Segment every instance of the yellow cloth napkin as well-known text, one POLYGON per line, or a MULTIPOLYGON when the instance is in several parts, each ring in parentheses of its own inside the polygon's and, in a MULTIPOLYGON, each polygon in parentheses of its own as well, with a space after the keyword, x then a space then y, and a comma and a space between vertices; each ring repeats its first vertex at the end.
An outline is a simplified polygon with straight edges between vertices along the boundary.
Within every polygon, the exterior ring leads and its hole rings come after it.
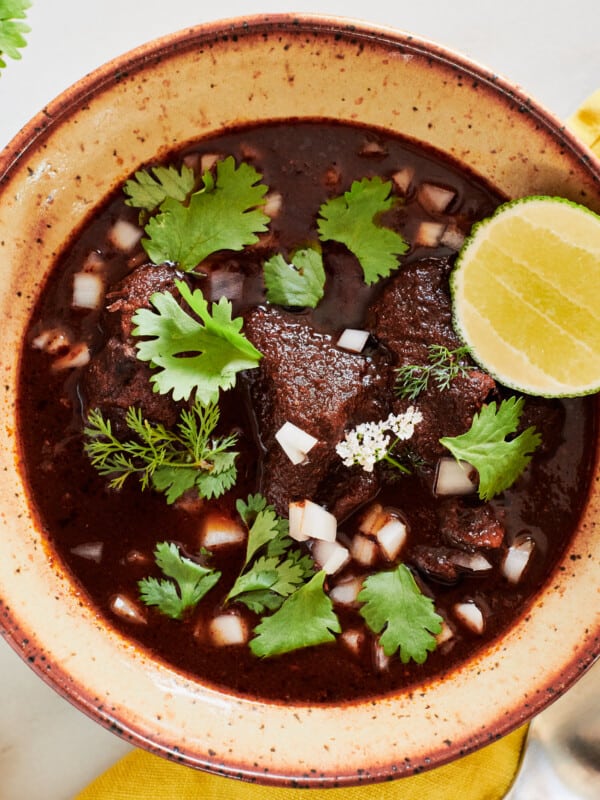
MULTIPOLYGON (((134 751, 118 762, 77 796, 74 800, 295 800, 301 796, 313 800, 457 800, 501 800, 510 787, 519 764, 527 728, 522 727, 500 740, 450 764, 393 782, 348 788, 310 791, 253 785, 194 770, 142 751, 134 751)), ((566 122, 568 128, 600 157, 600 89, 585 100, 577 110, 566 122)))
POLYGON ((74 800, 459 800, 500 800, 509 788, 518 765, 527 727, 522 727, 498 741, 447 765, 416 775, 391 782, 338 789, 321 789, 307 790, 260 786, 194 770, 142 751, 134 751, 122 759, 78 795, 74 800))

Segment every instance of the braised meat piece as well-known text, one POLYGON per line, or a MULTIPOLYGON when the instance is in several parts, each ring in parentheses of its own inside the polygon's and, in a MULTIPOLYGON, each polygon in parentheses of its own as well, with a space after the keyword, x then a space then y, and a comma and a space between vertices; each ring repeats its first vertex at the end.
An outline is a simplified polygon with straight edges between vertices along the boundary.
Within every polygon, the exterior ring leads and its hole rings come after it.
POLYGON ((85 410, 98 409, 110 419, 117 433, 125 429, 124 422, 126 412, 129 406, 139 407, 146 418, 170 426, 177 422, 178 408, 171 397, 154 392, 150 380, 152 371, 146 363, 137 359, 136 341, 132 334, 132 316, 137 309, 150 307, 149 299, 154 293, 167 290, 176 292, 174 282, 177 275, 171 267, 144 265, 137 268, 116 285, 107 295, 107 305, 99 323, 109 334, 102 350, 93 357, 82 373, 80 391, 85 410))
POLYGON ((418 570, 428 577, 439 582, 447 584, 451 584, 456 582, 464 571, 457 564, 453 562, 451 557, 456 551, 446 547, 436 547, 424 545, 417 545, 411 550, 410 560, 418 570))
POLYGON ((499 517, 498 512, 488 504, 480 506, 466 506, 457 498, 444 504, 440 509, 440 529, 447 542, 466 550, 472 551, 478 549, 496 549, 501 547, 504 541, 505 529, 503 521, 499 517))
POLYGON ((330 335, 316 332, 302 316, 272 308, 266 309, 258 307, 246 317, 244 329, 246 336, 263 354, 259 368, 245 373, 255 415, 258 438, 264 454, 261 475, 261 490, 279 513, 287 515, 289 502, 308 497, 344 517, 376 493, 378 485, 375 474, 344 467, 334 447, 342 439, 345 431, 363 422, 383 419, 388 415, 390 399, 388 355, 376 350, 367 355, 351 353, 338 348, 330 335), (285 422, 290 422, 319 440, 302 464, 293 465, 274 437, 285 422))
MULTIPOLYGON (((448 286, 449 261, 442 259, 425 259, 402 267, 387 285, 379 297, 370 308, 366 326, 392 353, 395 367, 428 363, 428 343, 441 345, 452 351, 462 345, 452 328, 451 304, 448 286)), ((469 429, 474 415, 496 390, 496 383, 488 374, 474 368, 455 378, 447 389, 440 391, 432 380, 427 389, 420 394, 416 401, 396 399, 393 413, 400 413, 412 404, 416 404, 423 415, 423 421, 417 425, 409 448, 426 462, 433 465, 447 451, 439 442, 440 437, 459 435, 469 429)))

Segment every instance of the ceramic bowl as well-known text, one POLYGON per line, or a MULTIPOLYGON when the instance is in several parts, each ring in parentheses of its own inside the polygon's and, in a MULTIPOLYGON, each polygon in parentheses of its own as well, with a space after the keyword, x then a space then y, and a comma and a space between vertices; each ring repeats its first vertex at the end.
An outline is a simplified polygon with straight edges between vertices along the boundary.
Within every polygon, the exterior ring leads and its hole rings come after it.
POLYGON ((458 159, 509 197, 538 193, 563 195, 600 211, 600 164, 548 113, 508 83, 458 55, 402 32, 342 19, 284 15, 209 24, 162 38, 111 62, 70 88, 33 119, 0 156, 0 299, 3 336, 0 453, 0 623, 8 640, 40 676, 87 714, 136 745, 191 766, 265 783, 301 786, 334 786, 405 776, 448 761, 492 741, 524 722, 577 679, 600 651, 600 471, 597 464, 590 495, 575 538, 540 594, 507 634, 453 671, 410 692, 339 705, 278 704, 234 696, 197 682, 158 661, 116 631, 91 607, 49 546, 29 500, 20 456, 15 388, 23 330, 44 279, 69 236, 117 185, 143 163, 201 136, 250 121, 308 117, 358 121, 403 134, 458 159))

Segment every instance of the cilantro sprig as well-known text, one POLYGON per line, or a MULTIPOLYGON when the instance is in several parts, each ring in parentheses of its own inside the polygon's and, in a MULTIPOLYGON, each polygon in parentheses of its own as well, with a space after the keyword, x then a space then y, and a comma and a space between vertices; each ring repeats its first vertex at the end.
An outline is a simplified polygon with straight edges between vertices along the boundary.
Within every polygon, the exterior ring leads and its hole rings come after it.
POLYGON ((144 418, 140 409, 131 406, 126 412, 126 423, 135 438, 120 440, 115 436, 109 419, 105 419, 99 410, 91 410, 84 431, 85 440, 84 449, 99 474, 110 477, 109 486, 120 490, 129 477, 137 476, 142 489, 152 488, 165 494, 167 502, 171 504, 189 489, 195 488, 199 496, 208 499, 220 496, 235 484, 237 473, 235 462, 238 453, 232 450, 237 438, 235 434, 223 437, 213 437, 219 418, 219 408, 215 403, 205 406, 195 401, 190 410, 183 409, 176 430, 168 430, 160 423, 152 423, 144 418))
POLYGON ((428 346, 428 363, 404 365, 396 370, 396 393, 402 398, 414 400, 433 383, 440 392, 447 390, 452 382, 459 377, 465 377, 475 366, 465 361, 470 351, 469 347, 464 346, 451 350, 442 345, 434 344, 428 346))
POLYGON ((154 264, 170 263, 185 272, 192 271, 211 254, 221 250, 238 251, 258 241, 258 233, 266 231, 270 219, 262 209, 268 188, 261 180, 261 175, 250 165, 244 162, 236 165, 234 158, 230 156, 216 163, 216 175, 207 170, 202 176, 201 187, 192 193, 191 173, 183 168, 179 173, 174 169, 154 170, 154 179, 148 171, 140 171, 125 186, 129 204, 156 213, 150 217, 145 227, 146 236, 141 243, 154 264))
POLYGON ((0 0, 0 69, 6 67, 5 56, 17 60, 21 58, 20 49, 27 45, 24 34, 31 32, 30 26, 20 20, 26 19, 26 12, 31 6, 30 0, 0 0))
POLYGON ((326 278, 321 251, 313 248, 298 249, 292 256, 289 264, 281 254, 276 254, 264 263, 264 276, 267 302, 284 306, 315 308, 323 297, 326 278))
POLYGON ((237 510, 248 529, 248 537, 244 564, 240 573, 227 597, 227 602, 234 601, 243 603, 251 610, 259 614, 279 608, 286 598, 292 594, 314 574, 314 565, 310 556, 297 547, 288 534, 288 521, 278 516, 272 506, 268 505, 263 495, 249 495, 247 503, 239 498, 237 502, 237 510))
POLYGON ((161 613, 173 619, 182 619, 186 611, 195 607, 202 598, 214 587, 221 577, 221 572, 205 566, 182 555, 179 549, 174 543, 164 542, 157 544, 154 555, 156 564, 167 578, 146 577, 138 582, 141 600, 147 605, 156 606, 161 613))
POLYGON ((379 224, 379 217, 399 201, 391 195, 392 185, 390 181, 384 181, 378 176, 353 182, 351 188, 341 196, 330 199, 319 208, 318 230, 321 241, 332 240, 342 243, 357 257, 363 270, 365 283, 373 284, 381 278, 388 277, 399 265, 398 256, 407 251, 408 245, 401 235, 392 229, 379 224))
POLYGON ((506 439, 516 433, 524 405, 524 398, 514 396, 502 401, 498 407, 495 401, 483 406, 478 414, 474 416, 471 427, 466 433, 453 437, 444 437, 439 440, 452 454, 458 460, 465 460, 478 470, 479 478, 478 494, 481 500, 487 501, 511 486, 522 473, 530 461, 534 451, 541 444, 541 436, 532 425, 516 437, 506 439))
POLYGON ((433 601, 422 593, 409 569, 402 563, 394 570, 377 573, 366 578, 357 599, 363 603, 360 612, 370 629, 377 634, 381 634, 380 642, 386 655, 391 656, 398 651, 403 664, 412 660, 419 664, 424 663, 429 653, 436 648, 435 634, 440 633, 442 626, 442 619, 435 611, 433 601))
POLYGON ((199 290, 192 292, 183 281, 175 281, 177 289, 198 320, 185 311, 170 292, 157 292, 149 299, 154 309, 138 309, 132 318, 134 324, 133 335, 145 338, 137 344, 139 360, 150 362, 156 371, 151 378, 156 390, 163 394, 171 392, 175 400, 187 400, 193 392, 202 405, 217 402, 220 389, 230 389, 235 385, 237 371, 256 368, 262 355, 241 332, 243 322, 242 318, 232 318, 232 306, 230 301, 223 297, 209 309, 207 302, 199 290))

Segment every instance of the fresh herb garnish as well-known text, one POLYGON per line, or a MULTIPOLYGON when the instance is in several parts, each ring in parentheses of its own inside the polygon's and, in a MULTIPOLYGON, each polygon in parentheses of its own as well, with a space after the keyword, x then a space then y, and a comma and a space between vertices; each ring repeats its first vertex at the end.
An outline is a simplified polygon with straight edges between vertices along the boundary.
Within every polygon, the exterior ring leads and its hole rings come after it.
MULTIPOLYGON (((181 200, 179 198, 189 181, 186 173, 181 173, 181 181, 176 178, 167 190, 165 172, 154 176, 159 179, 153 193, 158 197, 159 192, 165 193, 156 214, 150 218, 145 228, 146 237, 141 243, 154 264, 171 263, 177 265, 183 272, 192 271, 211 254, 220 250, 238 251, 258 241, 258 233, 266 231, 270 218, 261 210, 268 187, 261 183, 261 175, 250 165, 244 162, 237 166, 232 156, 217 162, 216 177, 208 170, 202 176, 202 188, 181 200)), ((142 209, 152 202, 148 192, 152 180, 136 177, 139 189, 130 182, 128 190, 131 204, 142 203, 142 209)))
POLYGON ((153 213, 168 197, 182 203, 186 201, 195 186, 195 174, 193 170, 184 164, 179 171, 173 166, 157 166, 150 169, 137 171, 132 179, 128 180, 124 185, 124 191, 128 198, 125 203, 130 206, 140 209, 144 212, 153 213))
POLYGON ((31 29, 28 25, 20 20, 26 19, 26 10, 32 6, 29 0, 0 0, 0 69, 6 67, 4 56, 17 60, 21 58, 20 48, 25 47, 27 43, 23 34, 29 33, 31 29))
POLYGON ((278 609, 285 599, 294 592, 314 574, 314 565, 310 556, 302 551, 288 535, 288 521, 278 516, 262 495, 249 495, 247 503, 239 499, 236 505, 238 512, 249 529, 245 561, 242 570, 227 597, 227 601, 241 602, 256 613, 278 609))
POLYGON ((358 259, 363 270, 365 283, 373 284, 381 278, 388 277, 399 265, 398 256, 407 251, 408 245, 401 235, 392 229, 379 224, 378 218, 397 203, 398 199, 391 196, 392 183, 377 176, 353 182, 349 191, 324 203, 319 210, 318 229, 321 240, 333 240, 344 244, 358 259))
POLYGON ((266 297, 268 302, 284 306, 315 308, 323 296, 326 277, 321 252, 313 248, 307 248, 296 251, 292 256, 290 265, 281 254, 273 255, 264 265, 264 278, 267 292, 266 297))
POLYGON ((289 596, 275 613, 262 619, 255 629, 256 636, 251 640, 249 645, 252 653, 259 657, 271 657, 303 648, 318 645, 336 640, 334 634, 341 632, 340 622, 334 611, 332 602, 324 590, 325 573, 321 570, 289 596))
POLYGON ((396 415, 390 414, 386 419, 379 422, 370 422, 362 423, 345 433, 344 439, 336 445, 336 452, 342 459, 345 466, 359 465, 367 472, 372 472, 377 462, 385 461, 404 473, 410 473, 409 468, 397 461, 392 454, 394 449, 398 442, 407 440, 412 437, 415 425, 422 421, 422 413, 411 406, 404 413, 396 415))
POLYGON ((241 332, 242 318, 232 318, 232 304, 224 297, 212 305, 212 317, 207 302, 199 290, 191 292, 184 282, 176 280, 176 286, 184 300, 201 321, 195 319, 182 308, 170 292, 155 293, 149 300, 156 310, 140 309, 133 315, 134 335, 147 338, 138 343, 138 359, 151 363, 157 370, 150 379, 161 394, 172 392, 174 400, 188 399, 193 391, 200 403, 207 404, 218 401, 219 389, 229 389, 235 385, 237 372, 256 367, 261 357, 260 353, 241 332))
POLYGON ((396 369, 396 393, 403 398, 413 400, 417 398, 421 393, 429 388, 430 381, 434 383, 438 391, 446 391, 455 378, 467 376, 469 371, 475 369, 474 365, 470 364, 465 361, 470 351, 468 347, 464 346, 451 350, 442 345, 434 344, 428 346, 428 364, 406 365, 396 369))
POLYGON ((440 443, 447 447, 456 459, 466 461, 478 470, 479 478, 479 486, 478 493, 481 500, 487 501, 512 485, 521 474, 531 459, 533 453, 541 442, 541 437, 532 425, 519 435, 509 440, 505 439, 516 432, 524 405, 524 398, 511 397, 502 401, 497 408, 496 401, 483 406, 478 414, 474 416, 471 427, 466 433, 458 436, 441 438, 440 443))
POLYGON ((380 643, 386 655, 391 656, 399 650, 400 657, 403 663, 408 663, 411 659, 420 664, 426 660, 428 653, 436 648, 435 634, 440 633, 442 626, 442 619, 435 611, 433 601, 420 591, 411 572, 404 564, 400 564, 395 570, 382 572, 369 576, 365 581, 357 599, 364 604, 359 610, 370 629, 377 634, 381 634, 380 643))
POLYGON ((126 412, 126 424, 136 438, 120 441, 113 433, 111 423, 97 409, 90 412, 84 432, 86 439, 84 449, 99 474, 111 478, 109 484, 112 488, 121 489, 127 479, 136 475, 143 489, 150 487, 165 493, 167 502, 171 504, 187 490, 195 487, 199 496, 208 499, 220 496, 234 485, 237 473, 235 462, 237 453, 231 449, 236 443, 236 434, 218 438, 213 437, 219 418, 219 408, 215 403, 204 406, 196 400, 190 410, 182 410, 176 430, 167 430, 164 425, 150 422, 142 416, 142 411, 131 406, 126 412))
POLYGON ((194 607, 220 579, 221 573, 205 566, 182 555, 174 543, 163 542, 156 545, 155 556, 156 563, 166 577, 174 579, 147 577, 138 582, 141 600, 148 606, 157 606, 161 613, 174 619, 181 619, 186 611, 194 607))

